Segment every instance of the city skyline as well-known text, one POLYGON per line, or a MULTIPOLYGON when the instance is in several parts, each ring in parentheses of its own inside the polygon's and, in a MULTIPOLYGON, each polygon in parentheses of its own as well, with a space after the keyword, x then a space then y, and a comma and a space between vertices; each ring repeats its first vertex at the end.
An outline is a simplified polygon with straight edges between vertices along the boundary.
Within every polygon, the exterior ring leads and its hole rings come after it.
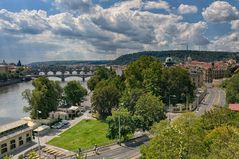
POLYGON ((239 29, 239 1, 235 0, 225 1, 219 1, 207 0, 189 2, 185 0, 180 0, 176 2, 172 0, 165 1, 159 0, 98 0, 40 0, 36 1, 28 0, 11 0, 13 1, 2 0, 0 3, 0 31, 2 36, 0 38, 0 59, 4 59, 9 62, 13 62, 19 59, 25 63, 37 61, 60 60, 81 60, 112 59, 123 54, 147 50, 161 50, 186 49, 187 44, 190 49, 214 50, 221 51, 239 51, 238 43, 239 29))

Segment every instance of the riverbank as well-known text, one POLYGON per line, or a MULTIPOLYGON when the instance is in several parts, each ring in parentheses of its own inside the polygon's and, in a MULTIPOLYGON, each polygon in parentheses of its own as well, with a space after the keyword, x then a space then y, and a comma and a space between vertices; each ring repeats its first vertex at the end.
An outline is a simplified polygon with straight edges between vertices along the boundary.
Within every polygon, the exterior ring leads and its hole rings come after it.
POLYGON ((0 81, 0 87, 11 85, 16 84, 22 82, 22 79, 15 79, 11 80, 5 81, 0 81))

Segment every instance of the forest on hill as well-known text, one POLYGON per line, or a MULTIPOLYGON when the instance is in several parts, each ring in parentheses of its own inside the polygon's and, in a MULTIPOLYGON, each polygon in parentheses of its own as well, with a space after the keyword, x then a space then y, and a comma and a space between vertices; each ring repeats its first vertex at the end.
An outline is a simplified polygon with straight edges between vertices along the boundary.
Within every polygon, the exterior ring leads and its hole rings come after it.
POLYGON ((170 56, 169 55, 174 58, 175 61, 178 62, 183 61, 186 57, 190 56, 193 60, 196 60, 208 62, 214 61, 223 60, 231 58, 236 59, 238 62, 239 58, 239 53, 237 52, 229 52, 209 51, 203 51, 185 50, 171 50, 167 51, 146 51, 135 53, 123 55, 113 61, 112 60, 112 64, 120 65, 124 65, 129 63, 138 59, 142 56, 152 56, 158 58, 162 61, 164 61, 166 57, 170 56))

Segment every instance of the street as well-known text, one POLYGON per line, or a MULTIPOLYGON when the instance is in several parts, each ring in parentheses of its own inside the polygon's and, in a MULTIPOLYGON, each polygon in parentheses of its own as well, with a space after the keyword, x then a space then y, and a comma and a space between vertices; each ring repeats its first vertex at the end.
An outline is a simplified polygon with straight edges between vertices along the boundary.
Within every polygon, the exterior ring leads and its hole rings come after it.
POLYGON ((122 143, 122 146, 116 145, 104 148, 99 150, 99 155, 97 155, 89 156, 88 159, 101 159, 106 158, 121 159, 125 159, 139 157, 140 155, 140 145, 144 144, 145 143, 149 140, 148 136, 143 136, 141 137, 140 137, 124 143, 122 143))
POLYGON ((225 91, 220 88, 214 87, 212 88, 208 88, 208 93, 204 99, 199 105, 198 109, 195 111, 196 115, 200 116, 206 112, 207 111, 208 111, 213 108, 213 106, 217 105, 221 106, 225 106, 226 102, 226 96, 225 91))

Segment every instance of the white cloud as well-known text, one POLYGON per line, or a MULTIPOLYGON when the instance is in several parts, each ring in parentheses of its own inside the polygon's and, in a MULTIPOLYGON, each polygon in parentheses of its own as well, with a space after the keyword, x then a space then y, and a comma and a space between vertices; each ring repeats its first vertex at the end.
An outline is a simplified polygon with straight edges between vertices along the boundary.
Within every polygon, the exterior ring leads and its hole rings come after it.
MULTIPOLYGON (((27 61, 74 59, 100 59, 104 58, 108 59, 112 58, 116 55, 132 52, 153 49, 161 50, 162 49, 171 49, 180 43, 189 41, 191 45, 207 45, 210 41, 203 35, 203 31, 207 28, 207 24, 203 22, 192 23, 184 22, 182 16, 169 13, 168 14, 154 13, 143 9, 139 10, 141 4, 139 0, 134 1, 127 1, 118 3, 109 8, 102 8, 98 6, 92 6, 98 12, 86 11, 82 14, 82 9, 75 7, 79 14, 72 11, 49 15, 43 11, 22 11, 13 13, 5 10, 0 10, 0 32, 9 35, 5 38, 0 39, 0 44, 7 38, 13 41, 8 44, 8 49, 0 47, 0 59, 5 56, 9 55, 14 51, 14 56, 18 57, 27 58, 27 61), (138 16, 133 16, 134 11, 138 9, 138 16)), ((61 0, 57 0, 62 2, 69 3, 61 0)), ((84 2, 91 2, 88 0, 84 2)), ((67 9, 74 9, 70 7, 67 9)))
POLYGON ((149 1, 145 2, 144 6, 142 7, 146 10, 155 9, 164 9, 169 11, 170 9, 170 5, 165 1, 159 0, 161 1, 154 2, 156 1, 149 1))
POLYGON ((179 8, 178 6, 178 11, 180 14, 184 14, 197 13, 198 9, 196 6, 192 5, 180 4, 179 8))
POLYGON ((209 22, 227 22, 233 20, 239 19, 239 13, 238 9, 227 2, 225 1, 216 1, 214 2, 202 12, 202 14, 205 20, 209 22))
POLYGON ((53 5, 57 7, 56 8, 62 11, 65 11, 77 14, 82 14, 91 12, 95 11, 95 7, 96 7, 92 2, 91 0, 54 0, 53 5))
POLYGON ((235 52, 239 50, 239 32, 232 32, 232 33, 219 37, 215 38, 212 42, 208 47, 210 50, 223 51, 230 51, 235 52))
POLYGON ((231 21, 231 29, 235 30, 239 30, 239 20, 233 20, 235 21, 231 21))

